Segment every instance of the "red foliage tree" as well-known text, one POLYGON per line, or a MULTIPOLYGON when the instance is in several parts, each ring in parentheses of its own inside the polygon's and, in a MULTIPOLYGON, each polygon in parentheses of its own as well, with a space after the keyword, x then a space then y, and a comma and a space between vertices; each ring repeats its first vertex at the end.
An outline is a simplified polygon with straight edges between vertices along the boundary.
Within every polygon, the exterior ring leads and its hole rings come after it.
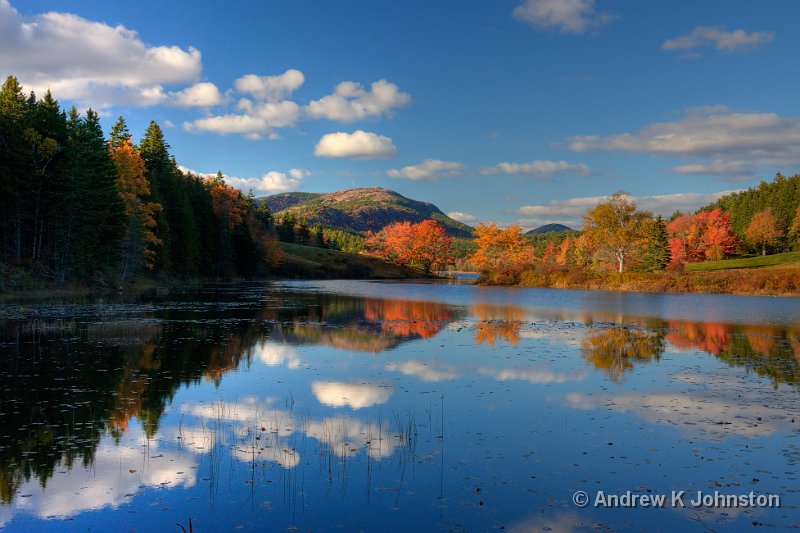
POLYGON ((452 239, 446 235, 445 229, 434 220, 426 220, 413 225, 409 222, 399 222, 385 227, 377 233, 368 235, 365 245, 366 253, 398 264, 415 266, 428 273, 434 270, 440 270, 446 266, 453 263, 453 254, 451 249, 452 239))
POLYGON ((732 253, 740 243, 734 232, 727 213, 717 208, 711 211, 703 212, 692 215, 682 215, 674 219, 667 224, 667 230, 670 237, 669 242, 671 257, 671 265, 675 265, 706 260, 719 260, 732 253))
POLYGON ((711 211, 698 213, 696 216, 700 217, 704 229, 703 236, 703 253, 706 260, 719 260, 734 252, 739 243, 739 241, 733 229, 727 212, 723 212, 719 207, 711 211))
POLYGON ((452 239, 446 233, 445 229, 435 221, 431 219, 412 226, 411 260, 420 266, 427 274, 433 270, 441 270, 454 261, 453 254, 451 249, 452 239))

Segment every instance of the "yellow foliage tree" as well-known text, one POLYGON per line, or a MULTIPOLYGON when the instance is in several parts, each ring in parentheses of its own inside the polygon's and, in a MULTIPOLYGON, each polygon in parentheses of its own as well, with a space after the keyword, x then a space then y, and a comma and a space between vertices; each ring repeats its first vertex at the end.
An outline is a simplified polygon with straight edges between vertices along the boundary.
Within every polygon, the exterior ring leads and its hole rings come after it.
POLYGON ((623 272, 626 260, 643 248, 647 237, 647 222, 652 219, 651 213, 637 210, 634 202, 629 199, 627 193, 621 191, 612 195, 607 202, 599 204, 593 209, 588 210, 584 220, 584 233, 590 241, 595 242, 600 250, 606 252, 615 263, 619 272, 623 272))
POLYGON ((532 250, 521 231, 519 224, 513 224, 505 228, 498 228, 497 223, 493 222, 487 225, 481 224, 475 229, 477 249, 470 260, 477 268, 483 271, 492 270, 517 270, 530 260, 532 255, 532 250))

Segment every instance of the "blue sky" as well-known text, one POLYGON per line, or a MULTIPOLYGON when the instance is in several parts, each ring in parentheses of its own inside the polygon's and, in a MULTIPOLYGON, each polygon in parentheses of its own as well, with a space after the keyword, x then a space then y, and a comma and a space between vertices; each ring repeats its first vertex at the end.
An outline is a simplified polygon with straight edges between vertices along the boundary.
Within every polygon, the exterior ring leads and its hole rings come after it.
POLYGON ((778 172, 796 174, 800 162, 799 35, 800 2, 786 1, 488 0, 375 2, 371 1, 160 2, 0 0, 0 75, 15 74, 27 89, 51 89, 62 104, 99 109, 107 129, 121 113, 137 138, 151 119, 160 123, 180 165, 201 173, 223 172, 234 185, 261 195, 292 190, 323 192, 355 187, 381 186, 429 202, 473 225, 480 221, 519 222, 527 228, 554 221, 579 226, 581 214, 604 196, 623 188, 643 207, 664 214, 700 206, 721 192, 752 186, 778 172))

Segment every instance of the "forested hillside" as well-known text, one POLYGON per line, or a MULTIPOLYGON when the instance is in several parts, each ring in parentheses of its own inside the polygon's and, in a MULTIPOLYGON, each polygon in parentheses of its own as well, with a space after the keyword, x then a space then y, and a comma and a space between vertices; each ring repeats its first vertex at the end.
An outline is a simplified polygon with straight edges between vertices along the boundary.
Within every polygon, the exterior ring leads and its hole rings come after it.
MULTIPOLYGON (((769 249, 775 252, 790 251, 797 248, 800 229, 792 226, 800 213, 800 173, 788 178, 778 173, 772 182, 762 182, 757 186, 744 191, 723 196, 716 201, 703 209, 703 211, 710 211, 716 208, 728 213, 733 229, 743 242, 747 244, 746 231, 757 214, 770 208, 778 233, 769 249)), ((758 244, 749 243, 750 252, 758 252, 758 244)))
POLYGON ((65 112, 49 91, 41 100, 32 93, 26 94, 13 76, 8 77, 0 90, 0 288, 14 287, 22 278, 61 281, 91 279, 98 282, 120 282, 133 275, 211 276, 216 277, 249 276, 264 273, 279 259, 280 251, 271 229, 271 215, 266 207, 224 183, 221 173, 210 179, 180 172, 159 125, 152 121, 137 146, 121 116, 106 140, 96 112, 89 110, 82 116, 75 107, 65 112))
POLYGON ((311 226, 320 225, 329 228, 364 233, 368 231, 377 232, 392 224, 402 222, 419 223, 425 220, 433 219, 443 226, 450 237, 471 237, 474 232, 472 228, 449 217, 433 204, 407 198, 394 191, 378 187, 370 187, 338 191, 330 193, 301 193, 295 192, 272 195, 259 200, 265 203, 278 220, 288 215, 311 226))

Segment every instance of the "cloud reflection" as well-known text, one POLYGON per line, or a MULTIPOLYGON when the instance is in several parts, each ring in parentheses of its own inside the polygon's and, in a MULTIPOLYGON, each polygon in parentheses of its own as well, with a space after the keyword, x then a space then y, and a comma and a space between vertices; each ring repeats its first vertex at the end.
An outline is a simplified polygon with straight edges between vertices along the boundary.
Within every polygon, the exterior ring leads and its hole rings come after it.
POLYGON ((389 384, 366 382, 346 382, 330 381, 326 382, 316 381, 311 384, 312 391, 320 403, 334 407, 350 407, 355 410, 385 403, 393 392, 394 388, 389 384))
POLYGON ((566 404, 572 408, 586 410, 608 409, 621 413, 631 413, 648 423, 674 426, 682 432, 693 436, 716 441, 734 436, 751 437, 768 436, 780 431, 791 430, 793 426, 787 414, 797 410, 800 405, 772 405, 773 390, 760 384, 751 382, 738 388, 731 386, 731 380, 723 380, 717 375, 682 374, 673 377, 675 381, 688 384, 688 388, 682 390, 657 392, 645 394, 631 393, 623 394, 591 395, 580 393, 572 393, 565 396, 566 404))
POLYGON ((445 365, 434 361, 429 362, 414 360, 408 360, 403 362, 394 362, 385 364, 385 369, 391 371, 399 372, 405 375, 415 377, 425 382, 436 382, 460 378, 463 372, 451 365, 445 365))
POLYGON ((301 367, 301 361, 299 357, 297 348, 287 344, 271 342, 263 342, 258 346, 253 348, 255 357, 267 366, 279 366, 284 365, 290 369, 297 369, 301 367))
POLYGON ((585 378, 585 373, 578 373, 573 375, 556 373, 548 370, 540 369, 495 368, 483 367, 477 370, 481 375, 490 376, 499 381, 510 381, 514 380, 525 381, 534 384, 564 383, 568 381, 579 381, 585 378))

